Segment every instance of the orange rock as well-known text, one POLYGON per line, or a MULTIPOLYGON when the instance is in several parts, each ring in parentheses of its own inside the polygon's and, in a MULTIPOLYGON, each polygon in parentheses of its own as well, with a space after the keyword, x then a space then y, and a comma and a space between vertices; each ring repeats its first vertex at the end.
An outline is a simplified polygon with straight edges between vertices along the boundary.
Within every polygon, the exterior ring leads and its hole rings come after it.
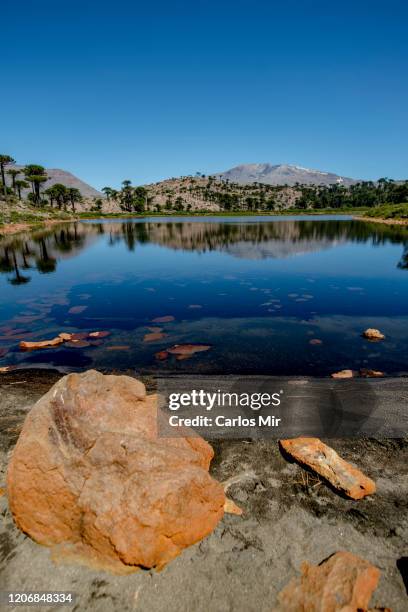
POLYGON ((90 342, 80 339, 74 339, 68 342, 67 341, 66 346, 70 348, 83 348, 91 346, 90 342))
POLYGON ((106 337, 110 335, 110 332, 108 331, 93 331, 95 332, 91 332, 87 335, 92 338, 102 338, 106 337))
POLYGON ((0 373, 6 373, 14 370, 17 369, 17 366, 13 365, 8 365, 10 366, 6 366, 0 367, 0 373))
POLYGON ((224 505, 224 512, 226 513, 233 514, 241 516, 243 514, 243 510, 234 502, 230 499, 226 498, 224 505))
POLYGON ((63 332, 61 333, 60 333, 58 337, 65 341, 68 341, 72 339, 73 335, 74 334, 70 333, 63 332))
POLYGON ((175 317, 171 315, 166 315, 168 316, 157 317, 153 319, 152 320, 153 323, 164 323, 171 322, 175 320, 175 317))
POLYGON ((370 340, 381 340, 385 338, 385 335, 377 329, 373 328, 369 328, 364 331, 362 335, 366 338, 370 340))
POLYGON ((194 344, 183 344, 179 345, 177 344, 172 347, 166 349, 168 353, 178 356, 177 358, 187 358, 195 353, 200 352, 207 351, 212 348, 210 345, 194 344))
POLYGON ((59 345, 64 342, 63 338, 59 337, 55 337, 54 339, 34 342, 30 342, 22 341, 20 342, 19 346, 21 350, 33 350, 47 348, 51 348, 59 345))
POLYGON ((162 340, 166 335, 165 333, 159 332, 151 332, 144 335, 143 342, 147 343, 162 340))
POLYGON ((381 572, 367 561, 349 552, 339 551, 317 566, 304 562, 301 568, 301 576, 291 580, 278 596, 279 610, 283 612, 355 612, 367 610, 372 593, 377 587, 381 572))
POLYGON ((331 374, 331 378, 338 379, 343 379, 352 378, 353 376, 353 371, 349 369, 347 369, 334 373, 331 374))
POLYGON ((361 369, 360 370, 360 375, 363 377, 376 378, 380 377, 384 377, 384 372, 363 368, 361 369))
POLYGON ((160 361, 166 360, 169 356, 168 352, 164 350, 162 351, 160 351, 155 354, 155 358, 160 361))
POLYGON ((309 344, 314 345, 319 345, 323 344, 322 340, 314 338, 309 341, 309 344))
POLYGON ((7 486, 10 507, 17 526, 37 542, 53 548, 54 552, 76 553, 83 560, 84 556, 117 573, 126 573, 139 567, 160 568, 189 546, 209 534, 223 516, 225 497, 222 485, 212 479, 207 470, 214 453, 209 444, 198 436, 165 438, 158 436, 158 420, 157 396, 147 396, 142 382, 126 376, 103 375, 93 370, 80 374, 71 374, 62 378, 35 405, 28 414, 8 467, 7 486))
POLYGON ((68 312, 70 314, 79 314, 86 310, 89 307, 86 305, 77 305, 79 306, 74 306, 69 309, 68 312))
POLYGON ((111 351, 126 351, 130 349, 130 345, 112 345, 107 347, 106 346, 106 350, 111 351))
POLYGON ((317 438, 298 437, 300 438, 280 440, 281 448, 299 463, 303 466, 310 468, 326 480, 338 490, 354 500, 360 499, 375 492, 376 486, 374 482, 359 470, 344 460, 337 454, 335 450, 325 444, 317 438))

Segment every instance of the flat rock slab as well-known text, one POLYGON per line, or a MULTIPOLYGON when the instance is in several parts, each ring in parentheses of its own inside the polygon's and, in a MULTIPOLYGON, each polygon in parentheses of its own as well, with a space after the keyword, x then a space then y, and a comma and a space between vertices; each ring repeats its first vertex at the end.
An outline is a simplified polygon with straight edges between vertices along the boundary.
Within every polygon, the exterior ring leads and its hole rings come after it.
POLYGON ((342 493, 353 499, 357 500, 374 493, 376 489, 375 483, 358 469, 354 467, 339 456, 336 451, 317 438, 306 438, 301 437, 293 439, 280 440, 280 444, 282 449, 300 464, 311 469, 326 480, 338 490, 342 493))
POLYGON ((282 612, 355 612, 367 610, 373 592, 376 588, 380 577, 380 571, 375 567, 365 560, 349 552, 339 551, 319 565, 315 566, 305 562, 301 565, 301 577, 293 578, 281 592, 278 597, 282 612))

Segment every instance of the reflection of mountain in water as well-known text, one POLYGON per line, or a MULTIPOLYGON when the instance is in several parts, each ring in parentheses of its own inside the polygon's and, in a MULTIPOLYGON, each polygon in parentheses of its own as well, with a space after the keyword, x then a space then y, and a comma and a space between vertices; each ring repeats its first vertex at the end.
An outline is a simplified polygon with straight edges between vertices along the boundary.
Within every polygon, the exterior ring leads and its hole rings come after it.
POLYGON ((103 237, 112 248, 118 243, 125 243, 130 252, 143 244, 153 244, 172 249, 201 252, 220 251, 240 258, 251 259, 282 258, 332 248, 347 242, 371 242, 374 246, 388 243, 403 244, 404 251, 398 267, 408 268, 408 229, 402 226, 394 227, 355 221, 323 220, 298 220, 288 219, 280 221, 247 222, 197 221, 130 221, 95 223, 70 223, 44 230, 0 239, 0 273, 8 274, 8 281, 13 284, 24 284, 30 281, 29 270, 34 269, 41 273, 50 273, 56 270, 58 260, 73 257, 99 239, 103 237))

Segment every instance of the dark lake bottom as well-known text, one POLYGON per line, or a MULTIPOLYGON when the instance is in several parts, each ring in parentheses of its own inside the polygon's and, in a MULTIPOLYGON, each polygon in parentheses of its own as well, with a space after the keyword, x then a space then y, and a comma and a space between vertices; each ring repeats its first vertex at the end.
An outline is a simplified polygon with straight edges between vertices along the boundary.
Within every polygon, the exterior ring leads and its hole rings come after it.
POLYGON ((391 375, 407 374, 408 324, 408 228, 352 220, 347 217, 228 217, 158 218, 80 222, 0 239, 0 367, 15 365, 26 367, 48 366, 80 371, 85 368, 135 370, 140 373, 171 372, 226 374, 256 374, 325 376, 337 370, 369 368, 391 375), (54 338, 62 332, 80 334, 53 348, 22 352, 19 341, 36 341, 54 338), (380 329, 387 338, 375 344, 360 336, 368 326, 380 329), (171 352, 175 345, 202 345, 198 352, 194 347, 171 352), (88 335, 99 330, 110 334, 88 335))

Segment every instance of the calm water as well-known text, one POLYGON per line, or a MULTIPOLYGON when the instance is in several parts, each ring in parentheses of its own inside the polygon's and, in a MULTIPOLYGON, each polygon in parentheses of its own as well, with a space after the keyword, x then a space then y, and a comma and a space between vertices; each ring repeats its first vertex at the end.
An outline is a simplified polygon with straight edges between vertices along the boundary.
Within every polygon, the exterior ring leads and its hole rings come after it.
POLYGON ((87 222, 55 226, 50 230, 0 239, 0 366, 16 364, 27 366, 56 366, 68 369, 99 368, 135 369, 139 372, 167 371, 211 373, 257 373, 326 375, 339 369, 368 367, 392 374, 408 372, 408 229, 354 221, 346 217, 292 217, 146 219, 142 220, 87 222), (68 346, 29 352, 19 351, 19 341, 49 339, 63 331, 98 331, 110 331, 110 335, 87 346, 68 346), (186 343, 211 344, 211 349, 179 362, 173 357, 160 362, 154 354, 174 345, 186 343), (377 327, 387 335, 385 342, 371 343, 360 337, 366 327, 377 327), (151 326, 160 327, 166 336, 154 342, 143 341, 151 326), (174 322, 152 324, 152 318, 174 316, 174 322))

